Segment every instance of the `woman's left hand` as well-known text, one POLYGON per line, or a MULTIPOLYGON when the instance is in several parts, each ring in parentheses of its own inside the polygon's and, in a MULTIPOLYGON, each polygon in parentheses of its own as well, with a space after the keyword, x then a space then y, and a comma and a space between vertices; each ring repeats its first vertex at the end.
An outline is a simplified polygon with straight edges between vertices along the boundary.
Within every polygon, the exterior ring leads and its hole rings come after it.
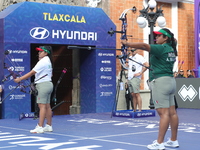
POLYGON ((123 39, 122 41, 121 39, 121 43, 125 45, 127 44, 127 40, 123 39))

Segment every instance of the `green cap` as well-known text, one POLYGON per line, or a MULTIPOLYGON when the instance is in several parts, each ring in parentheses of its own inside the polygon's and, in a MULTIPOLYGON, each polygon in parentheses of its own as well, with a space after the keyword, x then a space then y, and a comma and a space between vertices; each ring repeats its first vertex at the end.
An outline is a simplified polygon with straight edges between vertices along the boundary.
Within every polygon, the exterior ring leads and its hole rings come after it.
POLYGON ((160 31, 153 31, 153 33, 157 35, 160 34, 166 35, 167 37, 171 38, 171 35, 169 33, 162 29, 158 30, 160 31))
POLYGON ((52 53, 50 51, 51 47, 49 46, 39 46, 41 47, 36 47, 36 50, 39 51, 44 51, 48 53, 48 54, 52 53))

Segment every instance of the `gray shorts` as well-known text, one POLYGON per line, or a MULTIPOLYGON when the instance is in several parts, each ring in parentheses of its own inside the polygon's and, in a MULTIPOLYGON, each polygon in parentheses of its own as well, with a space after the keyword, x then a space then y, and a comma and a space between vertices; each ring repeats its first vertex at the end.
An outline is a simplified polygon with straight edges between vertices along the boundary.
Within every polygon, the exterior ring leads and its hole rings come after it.
POLYGON ((36 87, 38 91, 38 94, 36 98, 37 98, 37 103, 46 104, 50 103, 51 95, 51 94, 53 90, 53 83, 51 82, 44 82, 36 84, 36 87))
POLYGON ((130 92, 131 93, 140 93, 140 84, 141 80, 140 79, 135 77, 135 78, 130 79, 132 80, 128 80, 128 84, 130 92))
POLYGON ((150 87, 152 90, 152 99, 154 103, 155 109, 160 108, 169 108, 171 106, 175 105, 174 99, 176 88, 176 81, 174 77, 170 77, 164 76, 166 77, 161 77, 154 80, 150 82, 150 87))

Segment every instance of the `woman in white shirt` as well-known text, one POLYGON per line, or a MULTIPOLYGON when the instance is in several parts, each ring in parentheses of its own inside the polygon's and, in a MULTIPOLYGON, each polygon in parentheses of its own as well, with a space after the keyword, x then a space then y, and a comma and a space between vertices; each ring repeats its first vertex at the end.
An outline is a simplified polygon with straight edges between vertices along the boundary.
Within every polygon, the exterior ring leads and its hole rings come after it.
POLYGON ((51 132, 53 131, 52 124, 52 112, 50 104, 51 94, 53 90, 53 86, 51 76, 52 78, 52 47, 50 46, 39 46, 41 47, 37 47, 36 49, 38 52, 39 61, 37 63, 31 71, 24 75, 18 78, 14 79, 15 82, 18 83, 31 77, 31 76, 35 75, 35 80, 36 88, 38 91, 37 99, 37 103, 39 107, 40 110, 39 115, 39 122, 35 128, 35 129, 29 131, 32 133, 36 133, 51 132), (45 117, 47 121, 45 127, 43 127, 45 119, 45 117))

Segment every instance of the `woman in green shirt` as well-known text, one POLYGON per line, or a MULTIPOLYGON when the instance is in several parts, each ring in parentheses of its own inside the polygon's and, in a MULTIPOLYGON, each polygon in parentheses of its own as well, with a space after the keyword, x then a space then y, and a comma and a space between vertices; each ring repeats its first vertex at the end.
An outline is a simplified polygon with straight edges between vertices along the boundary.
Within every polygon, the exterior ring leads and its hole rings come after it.
POLYGON ((120 41, 128 47, 140 49, 149 52, 150 56, 150 69, 151 67, 150 75, 150 87, 152 91, 152 97, 154 104, 156 110, 159 115, 160 119, 159 127, 159 131, 157 139, 151 144, 146 147, 149 149, 165 149, 165 147, 179 147, 179 144, 177 140, 178 125, 179 123, 177 114, 175 108, 174 97, 176 89, 176 82, 173 76, 173 67, 176 60, 177 53, 176 46, 176 41, 172 32, 168 28, 164 28, 157 31, 153 31, 156 36, 156 44, 136 43, 129 43, 125 40, 120 41), (171 129, 171 138, 166 142, 164 142, 165 135, 168 129, 170 123, 171 129))

